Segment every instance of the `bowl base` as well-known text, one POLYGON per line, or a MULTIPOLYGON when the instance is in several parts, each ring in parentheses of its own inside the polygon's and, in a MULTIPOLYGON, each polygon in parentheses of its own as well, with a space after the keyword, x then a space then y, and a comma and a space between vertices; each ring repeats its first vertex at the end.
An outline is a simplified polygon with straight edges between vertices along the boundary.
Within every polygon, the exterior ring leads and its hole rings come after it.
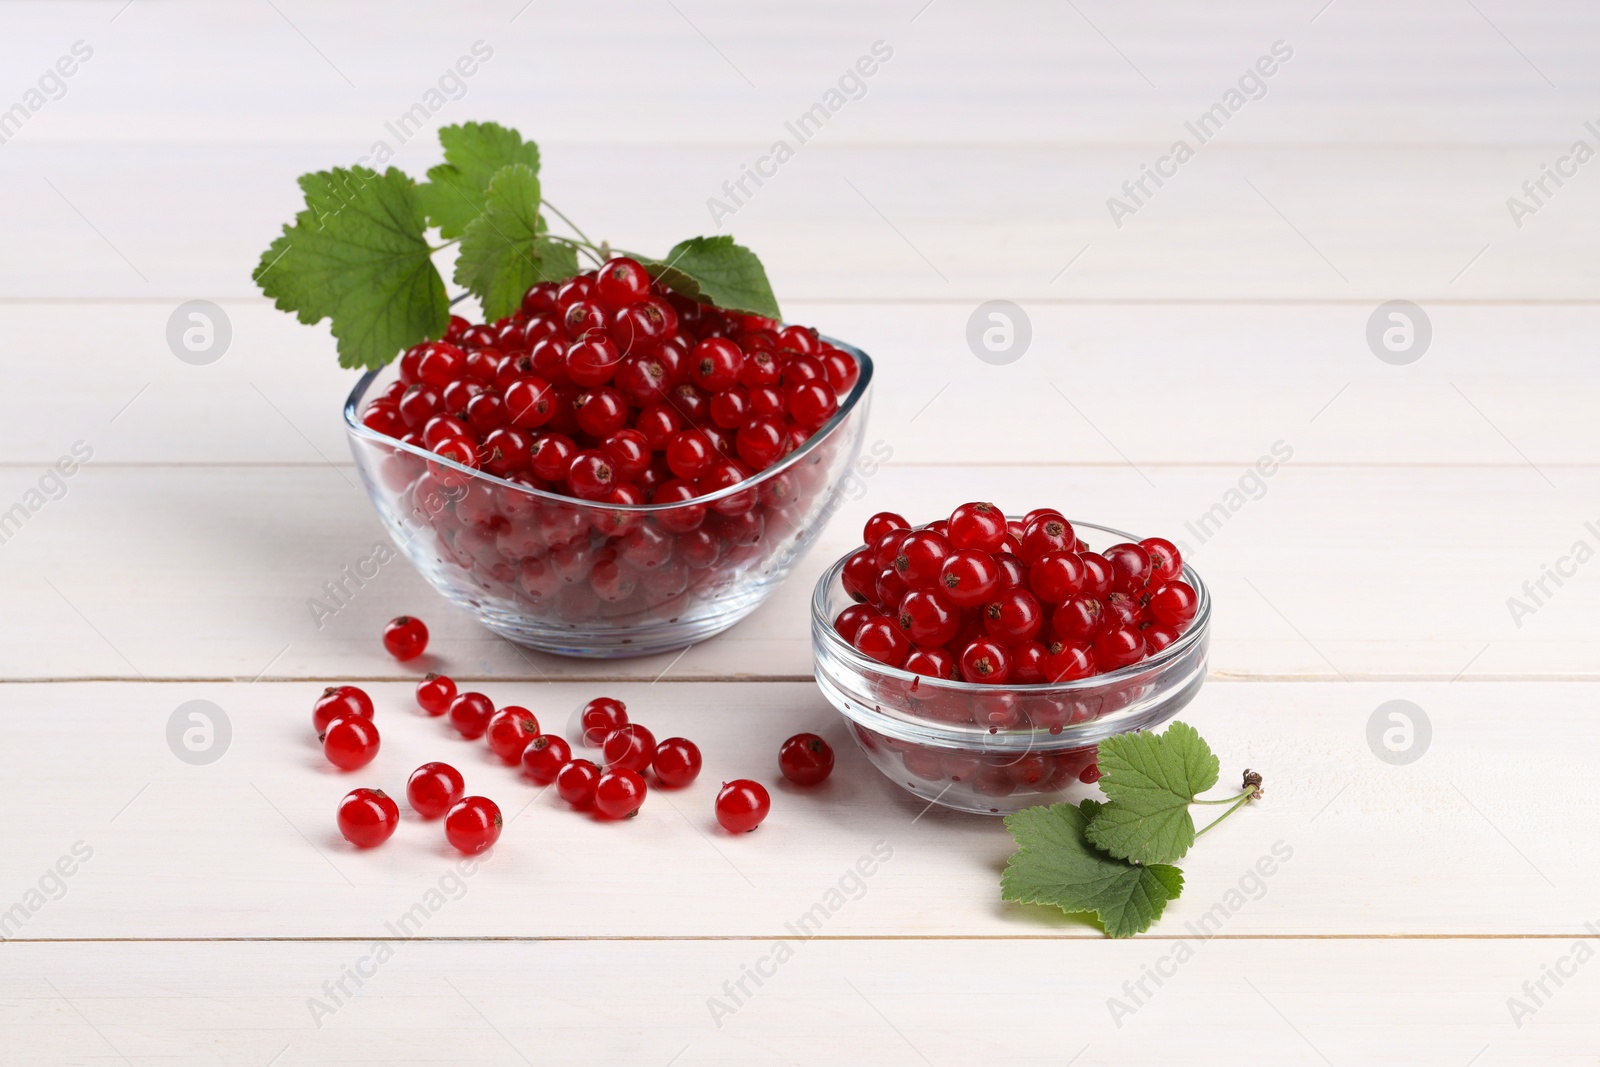
POLYGON ((593 625, 568 629, 544 625, 526 615, 496 610, 493 606, 481 603, 468 606, 489 629, 517 645, 542 652, 570 657, 594 659, 616 659, 648 656, 682 650, 725 631, 751 614, 764 598, 758 589, 742 603, 718 602, 716 614, 647 623, 638 623, 608 631, 593 625))

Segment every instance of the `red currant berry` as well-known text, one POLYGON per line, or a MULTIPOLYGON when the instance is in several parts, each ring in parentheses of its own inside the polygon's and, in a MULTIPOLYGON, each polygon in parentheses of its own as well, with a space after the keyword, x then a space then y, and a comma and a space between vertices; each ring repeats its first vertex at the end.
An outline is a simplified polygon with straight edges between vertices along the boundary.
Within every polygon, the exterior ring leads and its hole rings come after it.
POLYGON ((677 315, 669 303, 653 297, 617 311, 610 320, 609 333, 625 354, 630 354, 654 351, 677 332, 677 315))
POLYGON ((707 435, 702 430, 692 429, 675 434, 667 443, 665 453, 667 464, 676 477, 692 481, 705 472, 716 457, 716 453, 707 435))
POLYGON ((959 668, 956 658, 945 648, 939 647, 929 648, 917 647, 912 650, 903 665, 903 669, 920 675, 948 680, 958 680, 959 668))
POLYGON ((782 423, 772 416, 762 415, 750 419, 738 429, 735 438, 735 448, 741 460, 756 470, 764 470, 779 460, 790 450, 791 440, 782 423))
POLYGON ((592 331, 604 330, 607 316, 604 306, 591 299, 580 299, 568 305, 563 313, 562 320, 562 328, 568 338, 575 341, 581 340, 592 331))
POLYGON ((538 439, 531 450, 529 464, 535 476, 548 483, 560 484, 565 482, 573 461, 579 451, 577 445, 566 435, 558 433, 548 433, 538 439))
POLYGON ((892 564, 910 589, 918 589, 934 587, 938 581, 943 562, 951 554, 951 549, 943 537, 926 529, 909 534, 900 544, 892 564))
POLYGON ((408 661, 420 656, 426 649, 429 637, 427 628, 419 619, 408 616, 399 616, 389 622, 385 627, 382 637, 384 647, 397 660, 408 661))
POLYGON ((1022 521, 1024 529, 1047 517, 1053 517, 1057 519, 1064 519, 1063 513, 1055 508, 1046 507, 1031 510, 1024 516, 1022 521))
POLYGON ((439 441, 432 449, 435 454, 445 459, 474 470, 479 468, 481 464, 480 454, 475 442, 469 436, 452 436, 439 441))
POLYGON ((389 839, 398 827, 399 811, 396 802, 379 789, 359 788, 352 791, 341 800, 337 812, 337 821, 340 832, 349 842, 360 848, 376 847, 389 839))
POLYGON ((594 796, 594 806, 601 815, 613 819, 622 819, 636 815, 647 794, 647 785, 642 775, 635 770, 627 768, 611 768, 596 781, 594 796))
POLYGON ((623 767, 636 771, 641 771, 649 767, 656 747, 656 741, 651 731, 639 724, 629 723, 618 727, 606 735, 601 747, 607 768, 623 767))
POLYGON ((970 550, 957 550, 946 558, 941 565, 939 583, 946 598, 958 607, 975 607, 992 597, 1000 581, 1000 569, 992 556, 982 552, 970 550))
POLYGON ((483 736, 495 711, 493 703, 486 695, 476 692, 464 692, 458 694, 451 702, 447 710, 450 723, 465 739, 474 740, 483 736))
POLYGON ((828 421, 838 409, 838 402, 835 393, 823 380, 812 380, 787 387, 785 391, 785 407, 794 423, 809 431, 815 431, 828 421))
POLYGON ((428 385, 441 389, 465 373, 466 353, 456 345, 444 342, 435 342, 426 347, 417 365, 417 379, 428 385))
POLYGON ((910 523, 900 514, 889 512, 879 512, 868 519, 863 530, 864 543, 869 546, 875 546, 886 536, 895 531, 911 531, 910 523))
POLYGON ((863 623, 858 629, 852 644, 861 653, 889 666, 898 668, 904 663, 910 652, 910 641, 897 623, 880 615, 863 623))
POLYGON ((980 638, 967 645, 962 651, 958 659, 962 679, 968 682, 995 685, 1003 684, 1010 678, 1011 666, 1011 657, 1007 648, 997 641, 987 638, 980 638))
POLYGON ((1006 591, 994 600, 988 602, 981 608, 985 630, 990 637, 1008 646, 1014 646, 1030 642, 1041 632, 1045 622, 1045 610, 1039 599, 1026 590, 1018 588, 1006 591))
POLYGON ((1149 653, 1153 655, 1165 649, 1178 639, 1180 635, 1177 629, 1157 624, 1146 628, 1142 632, 1149 653))
POLYGON ((689 361, 689 380, 708 393, 717 393, 736 385, 744 360, 744 354, 734 342, 719 338, 709 338, 699 342, 692 350, 689 361))
POLYGON ((978 502, 961 505, 952 514, 949 521, 948 540, 953 549, 992 553, 1000 551, 1008 532, 1005 515, 994 504, 978 502))
POLYGON ((610 733, 629 722, 625 704, 620 700, 608 697, 599 697, 588 702, 580 711, 580 726, 583 743, 590 747, 599 746, 610 733))
POLYGON ((629 307, 646 299, 650 293, 651 279, 646 269, 637 261, 627 257, 616 257, 609 261, 598 270, 595 281, 595 291, 600 300, 613 309, 629 307))
POLYGON ((416 699, 419 706, 430 716, 436 717, 447 713, 450 703, 458 693, 454 680, 447 676, 430 672, 418 684, 416 691, 416 699))
POLYGON ((909 589, 892 566, 885 566, 880 569, 877 579, 877 601, 889 607, 898 605, 909 589))
POLYGON ((441 817, 464 796, 464 777, 451 765, 441 762, 429 762, 418 767, 409 777, 407 785, 407 799, 413 810, 424 819, 430 820, 441 817))
POLYGON ((819 784, 831 774, 835 760, 833 751, 824 739, 814 733, 801 733, 788 738, 780 747, 779 766, 782 774, 797 785, 812 786, 819 784))
POLYGON ((363 690, 350 684, 326 688, 314 704, 313 722, 317 733, 321 734, 334 718, 356 716, 370 719, 374 717, 374 708, 371 699, 363 690))
POLYGON ((333 718, 320 736, 325 756, 331 763, 343 770, 354 770, 365 766, 373 760, 379 751, 380 739, 378 730, 373 720, 360 716, 333 718))
POLYGON ((715 801, 715 812, 719 823, 730 833, 740 833, 752 831, 765 819, 770 810, 770 795, 763 785, 751 780, 735 780, 724 784, 715 801))
POLYGON ((782 369, 771 351, 763 350, 752 350, 745 345, 746 358, 739 375, 739 382, 753 392, 758 389, 774 387, 781 381, 782 369))
POLYGON ((526 375, 511 382, 505 387, 504 400, 506 412, 511 424, 522 429, 534 429, 546 424, 554 417, 556 409, 556 394, 553 386, 543 378, 526 375))
POLYGON ((1130 594, 1115 590, 1103 598, 1107 613, 1107 628, 1132 627, 1136 628, 1141 620, 1141 611, 1138 603, 1130 594))
POLYGON ((558 773, 556 779, 557 794, 572 807, 586 807, 594 801, 595 787, 601 775, 597 765, 586 759, 574 759, 565 764, 558 773))
POLYGON ((1076 535, 1070 524, 1056 516, 1046 516, 1041 520, 1026 526, 1020 541, 1021 557, 1028 562, 1036 562, 1049 553, 1075 553, 1076 535))
POLYGON ((1060 604, 1083 590, 1087 577, 1087 571, 1083 562, 1075 553, 1064 551, 1052 551, 1040 556, 1028 570, 1027 585, 1038 598, 1048 604, 1060 604))
POLYGON ((364 408, 362 416, 363 425, 382 435, 393 438, 400 438, 408 429, 395 403, 373 401, 364 408))
POLYGON ((846 592, 859 602, 877 602, 877 578, 880 570, 875 563, 871 549, 864 549, 849 557, 842 569, 841 582, 846 592))
POLYGON ((1162 538, 1152 537, 1140 541, 1138 546, 1145 550, 1151 559, 1152 569, 1149 584, 1155 586, 1178 579, 1182 572, 1183 562, 1179 550, 1172 542, 1162 538))
POLYGON ((493 715, 487 727, 487 742, 490 749, 506 763, 514 763, 520 760, 524 749, 539 733, 539 725, 533 714, 526 709, 518 706, 505 706, 493 715))
POLYGON ((1085 594, 1077 594, 1054 610, 1051 622, 1053 635, 1065 642, 1087 642, 1104 628, 1106 620, 1106 609, 1101 599, 1085 594))
POLYGON ((585 500, 599 500, 610 494, 617 484, 616 470, 613 462, 605 452, 598 450, 588 450, 579 453, 574 457, 567 473, 567 483, 573 494, 585 500))
POLYGON ((839 394, 848 393, 854 386, 859 376, 859 367, 855 359, 848 354, 838 349, 831 349, 824 352, 821 357, 828 383, 839 394))
POLYGON ((1138 662, 1146 653, 1145 641, 1139 631, 1128 627, 1120 627, 1103 632, 1095 637, 1093 643, 1094 658, 1103 671, 1115 670, 1138 662))
POLYGON ((1198 607, 1198 597, 1192 586, 1185 582, 1173 580, 1163 585, 1150 597, 1149 611, 1158 623, 1180 630, 1194 618, 1198 607))
POLYGON ((663 787, 676 789, 686 787, 694 781, 702 768, 702 756, 697 746, 686 738, 675 737, 664 740, 657 745, 652 758, 652 766, 658 781, 663 787))
POLYGON ((1082 592, 1094 597, 1103 597, 1111 590, 1113 573, 1111 565, 1105 557, 1097 553, 1080 551, 1079 556, 1086 572, 1082 592))
POLYGON ((1046 680, 1044 674, 1044 664, 1049 655, 1046 646, 1038 640, 1032 640, 1012 647, 1012 680, 1019 684, 1037 684, 1046 680))
POLYGON ((555 781, 560 771, 571 759, 570 747, 564 739, 555 735, 541 734, 531 739, 523 750, 521 760, 524 773, 537 784, 548 785, 555 781))
POLYGON ((911 642, 921 646, 943 646, 954 638, 959 629, 961 621, 959 610, 932 588, 908 591, 899 599, 896 620, 911 642))
POLYGON ((445 820, 445 835, 450 844, 458 850, 469 855, 479 854, 493 846, 500 837, 503 822, 500 810, 494 802, 481 796, 470 796, 461 800, 450 809, 445 820))
POLYGON ((865 604, 855 603, 845 608, 835 617, 834 624, 835 631, 847 642, 852 643, 856 632, 862 624, 877 614, 871 607, 865 604))
POLYGON ((890 530, 874 542, 869 544, 873 553, 874 562, 879 569, 891 567, 898 556, 901 545, 909 538, 910 534, 905 530, 890 530))
POLYGON ((1137 544, 1123 543, 1109 547, 1103 555, 1110 564, 1112 571, 1112 588, 1126 592, 1144 589, 1152 574, 1152 561, 1148 552, 1137 544))
POLYGON ((1078 642, 1058 642, 1051 646, 1042 666, 1045 681, 1053 684, 1087 677, 1095 673, 1096 667, 1094 659, 1087 644, 1078 642))

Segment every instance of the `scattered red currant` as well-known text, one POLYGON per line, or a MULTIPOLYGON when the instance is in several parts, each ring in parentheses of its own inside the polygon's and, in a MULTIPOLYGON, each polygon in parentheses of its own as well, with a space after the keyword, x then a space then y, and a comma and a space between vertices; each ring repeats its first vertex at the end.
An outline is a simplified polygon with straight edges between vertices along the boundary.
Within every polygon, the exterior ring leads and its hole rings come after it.
POLYGON ((490 749, 506 763, 515 763, 520 760, 524 749, 539 732, 539 724, 531 712, 519 706, 510 705, 502 708, 493 715, 487 727, 487 742, 490 749))
POLYGON ((744 833, 755 829, 766 817, 770 810, 770 795, 763 785, 751 780, 741 779, 725 783, 715 800, 715 812, 719 823, 730 833, 744 833))
POLYGON ((561 798, 574 807, 585 807, 593 802, 596 784, 601 776, 599 769, 593 762, 586 759, 573 759, 561 768, 556 777, 556 789, 561 798))
POLYGON ((407 798, 411 807, 422 818, 431 820, 442 816, 463 797, 465 789, 464 777, 451 765, 441 762, 428 762, 413 771, 407 783, 407 798))
POLYGON ((645 799, 647 788, 644 778, 634 769, 619 767, 607 771, 596 782, 594 792, 594 806, 599 813, 609 818, 620 819, 635 815, 645 799))
POLYGON ((359 716, 333 718, 320 736, 326 758, 333 764, 343 770, 354 770, 366 766, 376 757, 380 746, 380 737, 377 727, 371 719, 359 716))
POLYGON ((499 838, 502 828, 502 818, 500 810, 494 802, 481 796, 470 796, 459 801, 449 810, 445 820, 445 833, 450 844, 458 850, 469 855, 476 855, 492 847, 499 838))
POLYGON ((428 715, 436 717, 443 715, 448 711, 450 703, 457 696, 457 686, 450 677, 435 673, 428 673, 418 684, 416 692, 417 703, 428 715))
POLYGON ((580 712, 580 721, 583 743, 590 747, 598 747, 611 731, 629 722, 624 702, 610 697, 600 697, 589 701, 580 712))
POLYGON ((448 706, 448 716, 451 724, 465 739, 474 740, 483 736, 495 711, 493 703, 486 695, 476 692, 465 692, 457 695, 448 706))
POLYGON ((359 788, 344 796, 338 807, 337 820, 341 834, 358 848, 376 847, 389 839, 398 827, 399 811, 396 802, 379 789, 359 788))
POLYGON ((325 731, 329 723, 335 718, 354 716, 370 719, 374 718, 374 707, 370 697, 362 690, 350 684, 326 688, 314 704, 313 722, 318 735, 325 731))
POLYGON ((674 737, 661 741, 656 747, 652 761, 653 770, 660 785, 671 789, 683 788, 692 783, 698 775, 702 766, 702 756, 697 746, 686 738, 674 737))
POLYGON ((791 737, 780 747, 779 760, 780 770, 787 779, 799 785, 808 786, 816 785, 828 778, 834 766, 834 753, 826 741, 816 734, 802 733, 791 737))
POLYGON ((388 622, 383 633, 383 642, 387 651, 399 661, 409 661, 421 655, 426 649, 429 635, 426 627, 421 620, 408 616, 400 616, 388 622))
POLYGON ((571 759, 570 747, 564 739, 556 735, 540 734, 530 740, 522 752, 521 761, 524 773, 538 785, 549 785, 555 781, 560 771, 571 759))
POLYGON ((619 767, 642 772, 650 766, 656 747, 656 741, 651 731, 639 724, 630 723, 614 729, 604 739, 602 751, 607 767, 612 770, 619 767))

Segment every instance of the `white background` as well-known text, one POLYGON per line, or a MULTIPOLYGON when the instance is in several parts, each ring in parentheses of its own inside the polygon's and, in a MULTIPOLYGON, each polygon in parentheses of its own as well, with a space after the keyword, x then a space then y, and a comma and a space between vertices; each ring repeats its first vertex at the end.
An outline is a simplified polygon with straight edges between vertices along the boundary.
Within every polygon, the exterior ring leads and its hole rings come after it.
MULTIPOLYGON (((1595 351, 1599 162, 1589 162, 1518 224, 1506 202, 1581 139, 1600 150, 1600 12, 1576 2, 974 3, 731 4, 707 0, 414 4, 85 0, 0 7, 0 108, 19 100, 79 40, 94 54, 0 149, 0 511, 81 441, 94 457, 0 549, 1 911, 22 900, 78 841, 93 854, 0 950, 0 1043, 6 1063, 966 1063, 1593 1064, 1600 1051, 1596 934, 1597 563, 1588 562, 1519 621, 1506 604, 1581 541, 1600 549, 1595 351), (603 665, 522 654, 447 606, 398 561, 319 630, 307 602, 383 536, 348 459, 338 409, 353 377, 337 368, 330 336, 271 309, 249 281, 258 256, 297 207, 297 174, 356 160, 478 40, 494 55, 430 121, 500 120, 540 141, 545 193, 591 232, 648 251, 715 228, 707 203, 880 40, 894 56, 723 228, 760 252, 789 317, 862 345, 880 367, 869 435, 894 453, 797 574, 756 616, 683 656, 603 665), (998 900, 1009 839, 998 822, 924 808, 868 767, 811 683, 804 604, 814 577, 885 506, 922 520, 983 497, 1016 512, 1035 506, 1183 540, 1217 596, 1211 680, 1186 714, 1222 755, 1225 785, 1247 765, 1265 773, 1268 794, 1190 854, 1187 892, 1147 936, 1111 943, 1088 923, 998 900), (619 826, 579 817, 409 710, 413 672, 383 655, 378 630, 403 610, 433 627, 432 664, 557 724, 591 695, 620 695, 655 732, 694 736, 708 754, 704 779, 619 826), (356 778, 397 791, 411 766, 452 759, 511 817, 501 844, 451 901, 329 1017, 308 1006, 453 867, 436 827, 408 820, 387 848, 358 855, 336 836, 332 809, 356 778), (769 824, 737 840, 716 831, 710 801, 723 777, 774 778, 777 743, 810 727, 836 742, 840 768, 815 794, 778 788, 769 824), (1106 203, 1281 40, 1294 54, 1165 187, 1117 226, 1106 203), (308 705, 330 679, 367 683, 389 728, 379 761, 351 778, 327 769, 309 737, 308 705), (717 1025, 708 1004, 880 840, 894 856, 754 997, 717 1025), (1279 841, 1294 856, 1136 1011, 1117 1020, 1107 1006, 1279 841), (1015 300, 1032 320, 1032 346, 1011 366, 987 366, 966 345, 967 318, 989 299, 1015 300), (216 301, 232 322, 230 349, 209 367, 181 363, 165 343, 168 316, 192 298, 216 301), (166 748, 167 717, 192 698, 225 708, 234 736, 222 760, 192 768, 166 748), (1380 362, 1365 339, 1375 307, 1402 298, 1424 308, 1433 342, 1414 364, 1380 362), (1366 741, 1375 708, 1401 698, 1425 709, 1433 741, 1410 765, 1384 763, 1366 741), (1204 543, 1185 531, 1281 441, 1294 455, 1204 543)), ((416 175, 439 158, 431 131, 400 147, 393 163, 416 175)))

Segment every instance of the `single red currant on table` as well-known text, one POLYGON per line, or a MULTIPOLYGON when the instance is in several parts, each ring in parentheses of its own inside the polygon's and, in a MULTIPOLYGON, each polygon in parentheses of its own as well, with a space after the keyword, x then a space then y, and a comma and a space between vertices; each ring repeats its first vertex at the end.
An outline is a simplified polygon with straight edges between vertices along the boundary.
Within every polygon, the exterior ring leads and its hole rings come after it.
POLYGON ((400 616, 388 622, 383 633, 383 642, 387 651, 399 661, 408 661, 421 655, 426 649, 429 635, 426 626, 418 619, 408 616, 400 616))
POLYGON ((458 801, 449 811, 445 820, 445 833, 450 844, 461 852, 471 855, 480 853, 493 846, 500 836, 503 822, 500 810, 494 802, 481 796, 471 796, 458 801))
POLYGON ((466 739, 474 740, 483 736, 495 711, 492 701, 485 694, 474 692, 459 693, 451 702, 448 708, 448 715, 452 726, 466 739))
POLYGON ((430 762, 422 765, 412 772, 407 784, 407 799, 413 810, 424 819, 436 819, 446 814, 450 808, 464 796, 465 784, 461 773, 448 764, 440 762, 430 762))
POLYGON ((609 697, 600 697, 588 702, 580 712, 580 725, 584 744, 590 747, 599 746, 611 731, 629 722, 625 702, 609 697))
POLYGON ((725 783, 715 800, 715 812, 719 823, 730 833, 743 833, 753 830, 763 822, 770 810, 770 795, 763 785, 751 780, 743 779, 725 783))
POLYGON ((593 762, 586 759, 573 759, 561 768, 556 777, 556 789, 561 798, 574 807, 585 807, 593 802, 596 784, 601 776, 599 769, 593 762))
POLYGON ((360 787, 346 795, 338 806, 337 821, 341 834, 350 842, 360 848, 371 848, 386 842, 398 826, 399 812, 397 804, 381 790, 360 787))
POLYGON ((647 791, 645 780, 636 770, 620 767, 609 770, 599 778, 595 785, 594 804, 597 811, 608 818, 621 819, 635 815, 644 801, 647 791))
POLYGON ((348 716, 333 719, 320 736, 326 758, 333 764, 343 770, 354 770, 366 766, 376 757, 380 746, 380 736, 376 726, 372 720, 361 716, 348 716))
POLYGON ((313 722, 319 736, 335 718, 353 716, 370 719, 374 718, 374 706, 369 696, 362 690, 350 684, 326 688, 314 704, 313 722))
POLYGON ((623 768, 641 772, 650 766, 657 746, 652 732, 642 725, 630 723, 614 729, 604 739, 602 750, 608 769, 623 768))
POLYGON ((674 737, 661 741, 656 747, 651 764, 660 785, 667 788, 684 788, 694 781, 702 768, 702 756, 697 746, 686 738, 674 737))
POLYGON ((457 694, 457 686, 449 676, 429 672, 418 684, 416 692, 417 703, 428 715, 436 717, 445 714, 457 694))
POLYGON ((570 747, 564 739, 556 735, 540 734, 530 740, 522 752, 521 761, 524 773, 537 784, 548 785, 555 781, 560 771, 571 759, 570 747))
POLYGON ((491 750, 507 763, 515 763, 519 761, 525 748, 539 732, 539 725, 535 717, 525 708, 513 705, 504 707, 494 714, 487 727, 487 742, 491 750))
POLYGON ((780 748, 779 759, 780 770, 786 778, 799 785, 808 786, 819 784, 830 775, 834 765, 834 753, 826 741, 816 734, 802 733, 789 738, 780 748))

